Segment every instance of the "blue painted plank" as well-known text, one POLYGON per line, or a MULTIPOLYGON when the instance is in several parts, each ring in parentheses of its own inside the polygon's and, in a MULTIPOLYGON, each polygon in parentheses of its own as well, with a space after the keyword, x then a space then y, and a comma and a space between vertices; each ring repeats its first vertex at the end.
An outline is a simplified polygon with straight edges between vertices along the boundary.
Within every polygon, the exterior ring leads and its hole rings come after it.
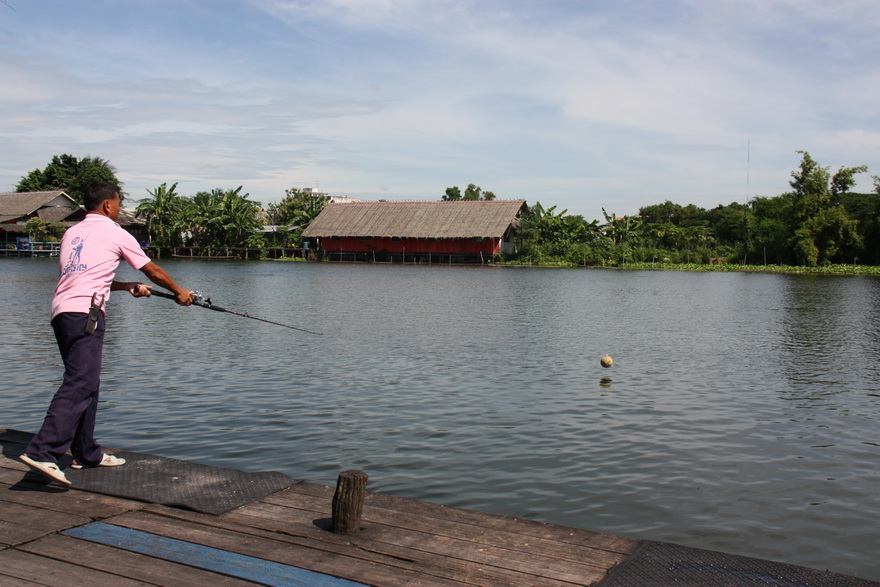
POLYGON ((312 587, 338 587, 363 585, 355 582, 275 562, 187 542, 101 522, 94 522, 61 532, 69 536, 203 569, 271 586, 312 587))

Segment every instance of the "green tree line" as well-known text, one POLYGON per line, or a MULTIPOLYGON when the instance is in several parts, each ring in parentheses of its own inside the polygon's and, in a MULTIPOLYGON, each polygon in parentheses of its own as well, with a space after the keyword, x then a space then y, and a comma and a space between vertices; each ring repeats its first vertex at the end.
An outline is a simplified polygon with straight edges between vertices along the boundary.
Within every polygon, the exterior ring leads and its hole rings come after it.
POLYGON ((154 246, 248 247, 255 248, 296 246, 299 242, 302 229, 318 215, 330 198, 317 196, 298 188, 287 189, 283 199, 263 210, 258 202, 247 199, 249 194, 241 194, 242 186, 234 190, 215 189, 210 192, 200 192, 191 197, 182 196, 176 192, 176 183, 169 188, 164 183, 153 190, 148 190, 150 197, 139 201, 135 214, 146 222, 151 242, 154 246), (272 231, 264 231, 267 226, 274 227, 272 231))
POLYGON ((263 227, 260 203, 249 199, 247 194, 241 194, 242 186, 232 190, 216 189, 198 192, 191 197, 182 196, 176 192, 177 182, 170 187, 164 183, 152 190, 148 190, 150 197, 139 201, 135 214, 146 222, 151 245, 168 247, 185 246, 216 247, 262 247, 266 245, 264 235, 259 232, 263 227))
MULTIPOLYGON (((116 183, 122 190, 122 185, 116 177, 116 169, 106 160, 96 157, 87 156, 81 159, 68 154, 55 155, 44 169, 36 169, 21 178, 16 187, 16 192, 42 191, 60 190, 64 191, 78 203, 82 205, 85 189, 91 182, 104 181, 116 183)), ((119 196, 125 196, 123 191, 119 196)))
POLYGON ((629 263, 733 263, 747 265, 769 264, 814 266, 841 263, 880 265, 880 177, 874 176, 875 192, 866 194, 852 193, 856 175, 867 172, 866 166, 842 167, 834 173, 819 164, 805 151, 798 151, 802 158, 799 167, 791 173, 791 191, 775 197, 757 197, 745 203, 733 203, 706 210, 692 204, 681 206, 670 201, 640 208, 638 215, 619 217, 603 208, 604 222, 592 221, 535 203, 523 216, 517 239, 516 260, 529 263, 557 263, 595 265, 619 265, 629 263))
MULTIPOLYGON (((149 197, 137 201, 136 216, 145 220, 150 243, 157 246, 246 247, 261 247, 267 244, 266 237, 260 231, 264 225, 260 203, 249 199, 249 194, 242 192, 242 185, 235 189, 217 189, 199 192, 191 196, 183 196, 177 192, 177 182, 170 186, 165 183, 148 192, 149 197)), ((91 156, 80 159, 69 154, 55 155, 44 169, 35 169, 21 179, 16 188, 17 192, 55 190, 63 190, 78 203, 82 204, 85 188, 94 181, 107 181, 123 187, 116 175, 116 169, 106 160, 91 156)), ((32 219, 26 226, 31 234, 60 236, 61 231, 37 219, 32 219)), ((120 196, 126 196, 122 190, 120 196)))
MULTIPOLYGON (((536 203, 523 214, 516 237, 516 251, 510 261, 539 264, 618 265, 635 262, 772 264, 813 266, 840 263, 880 264, 880 177, 874 176, 875 192, 866 194, 851 192, 857 175, 868 172, 866 166, 842 167, 835 172, 817 163, 806 151, 799 151, 801 162, 791 174, 790 191, 776 197, 756 197, 745 203, 733 203, 709 209, 669 202, 642 207, 634 216, 619 216, 602 208, 604 220, 591 220, 536 203)), ((158 246, 253 247, 298 245, 300 232, 323 209, 328 199, 297 188, 286 189, 284 198, 263 210, 239 188, 232 190, 216 189, 186 197, 177 192, 177 184, 163 184, 148 192, 149 197, 138 201, 136 214, 146 222, 151 243, 158 246), (266 225, 276 226, 276 232, 259 232, 266 225)), ((16 191, 62 189, 80 202, 85 185, 98 179, 118 183, 113 167, 103 159, 90 157, 80 160, 69 155, 55 156, 44 170, 37 169, 21 179, 16 191)), ((464 193, 456 186, 445 189, 442 200, 495 200, 495 194, 470 183, 464 193)))

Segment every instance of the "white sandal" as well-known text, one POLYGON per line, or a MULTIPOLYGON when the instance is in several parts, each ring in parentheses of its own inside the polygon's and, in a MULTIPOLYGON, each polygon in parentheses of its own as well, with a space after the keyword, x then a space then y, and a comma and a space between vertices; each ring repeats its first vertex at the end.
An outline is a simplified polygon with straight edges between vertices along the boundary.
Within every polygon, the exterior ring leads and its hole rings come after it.
POLYGON ((56 463, 50 462, 42 462, 33 460, 25 454, 22 454, 19 459, 30 467, 57 482, 64 485, 70 486, 71 482, 67 479, 65 475, 60 469, 56 463))
MULTIPOLYGON (((112 467, 124 465, 127 461, 125 459, 119 458, 113 455, 104 454, 102 459, 100 463, 95 466, 102 467, 112 467)), ((83 468, 83 465, 78 463, 79 462, 74 461, 70 468, 79 470, 83 468)))

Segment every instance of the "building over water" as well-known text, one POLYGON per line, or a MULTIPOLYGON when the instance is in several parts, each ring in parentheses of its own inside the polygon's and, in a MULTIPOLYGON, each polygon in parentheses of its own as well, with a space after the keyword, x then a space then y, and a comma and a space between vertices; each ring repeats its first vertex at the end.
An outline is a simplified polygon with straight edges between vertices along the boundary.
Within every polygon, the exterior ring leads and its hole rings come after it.
POLYGON ((332 260, 392 262, 481 263, 491 262, 495 255, 514 252, 513 236, 519 225, 519 215, 527 209, 525 200, 493 200, 487 201, 370 202, 329 203, 303 232, 303 238, 308 248, 332 260))
POLYGON ((0 193, 0 245, 4 248, 21 248, 30 249, 29 234, 24 226, 31 218, 38 218, 47 224, 65 228, 82 219, 85 215, 85 210, 63 191, 54 190, 52 191, 20 192, 0 193))
POLYGON ((0 228, 7 230, 15 230, 18 224, 23 231, 23 225, 31 218, 37 217, 47 223, 75 222, 83 218, 84 213, 79 205, 63 191, 54 190, 52 191, 20 192, 0 193, 0 228))
MULTIPOLYGON (((0 245, 7 248, 13 246, 17 248, 22 246, 22 239, 27 240, 30 236, 25 226, 29 219, 38 218, 48 225, 65 229, 83 219, 86 214, 86 210, 62 190, 53 190, 49 191, 21 192, 0 193, 0 245)), ((146 238, 144 222, 136 217, 132 210, 121 209, 116 222, 142 240, 146 238)))

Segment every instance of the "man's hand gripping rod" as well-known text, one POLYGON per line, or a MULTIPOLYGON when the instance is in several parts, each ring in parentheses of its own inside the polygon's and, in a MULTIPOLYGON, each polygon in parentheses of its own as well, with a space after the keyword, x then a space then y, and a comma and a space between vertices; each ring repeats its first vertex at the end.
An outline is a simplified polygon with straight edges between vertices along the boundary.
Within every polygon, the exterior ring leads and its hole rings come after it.
MULTIPOLYGON (((246 313, 242 313, 227 309, 213 304, 210 298, 205 298, 198 292, 192 292, 193 300, 193 304, 204 308, 248 318, 283 327, 317 335, 323 335, 321 333, 294 326, 288 325, 257 317, 253 317, 246 313)), ((174 295, 152 288, 151 295, 168 299, 177 300, 174 295)), ((139 285, 133 288, 132 292, 137 293, 141 286, 139 285)))

